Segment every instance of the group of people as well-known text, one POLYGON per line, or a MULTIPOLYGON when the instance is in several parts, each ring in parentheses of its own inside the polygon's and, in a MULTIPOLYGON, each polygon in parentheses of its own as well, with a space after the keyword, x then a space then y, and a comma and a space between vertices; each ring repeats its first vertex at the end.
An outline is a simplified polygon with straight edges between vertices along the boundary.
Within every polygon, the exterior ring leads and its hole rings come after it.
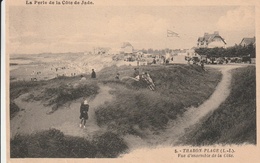
POLYGON ((151 78, 149 73, 145 72, 142 74, 140 74, 138 69, 136 68, 134 68, 134 75, 133 73, 134 78, 140 81, 141 80, 145 81, 147 84, 149 89, 153 91, 155 90, 155 85, 152 79, 153 78, 151 78))
MULTIPOLYGON (((153 91, 155 90, 155 85, 149 73, 145 72, 141 74, 140 73, 138 69, 136 68, 134 68, 134 70, 133 77, 129 77, 137 81, 145 81, 147 84, 149 89, 153 91)), ((116 80, 120 80, 120 75, 118 72, 115 77, 116 80)), ((123 77, 122 79, 124 79, 123 77)))

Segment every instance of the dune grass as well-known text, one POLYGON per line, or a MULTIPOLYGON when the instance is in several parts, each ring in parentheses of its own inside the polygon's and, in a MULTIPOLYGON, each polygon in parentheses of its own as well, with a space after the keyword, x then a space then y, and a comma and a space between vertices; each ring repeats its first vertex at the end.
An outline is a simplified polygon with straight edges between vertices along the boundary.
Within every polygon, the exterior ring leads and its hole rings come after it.
POLYGON ((10 82, 10 118, 13 118, 16 114, 16 113, 20 111, 20 108, 15 104, 14 100, 21 95, 33 91, 31 90, 35 90, 40 87, 38 86, 43 86, 47 84, 45 81, 36 82, 30 81, 13 81, 15 82, 10 82))
POLYGON ((38 132, 34 134, 28 135, 17 135, 12 139, 10 144, 11 150, 11 158, 113 158, 118 157, 119 154, 126 152, 128 148, 123 139, 116 134, 111 132, 101 133, 97 135, 91 140, 87 140, 86 138, 78 137, 66 136, 58 130, 54 129, 48 129, 50 130, 38 132))
POLYGON ((201 125, 190 132, 188 134, 183 140, 184 144, 201 145, 224 144, 238 144, 245 143, 256 144, 256 74, 255 67, 251 66, 253 67, 240 68, 232 71, 233 76, 230 96, 226 100, 218 109, 214 111, 212 115, 205 119, 201 125))
MULTIPOLYGON (((170 65, 168 66, 147 66, 141 68, 142 72, 148 72, 154 81, 156 87, 156 91, 150 91, 145 83, 138 82, 130 79, 121 81, 114 79, 111 75, 108 75, 109 69, 100 72, 100 76, 106 76, 106 80, 103 80, 103 82, 110 85, 115 90, 111 93, 116 97, 114 101, 100 107, 96 112, 97 123, 101 126, 106 125, 111 129, 116 131, 121 134, 127 134, 125 133, 143 135, 142 131, 146 129, 153 131, 164 129, 169 121, 175 119, 177 115, 181 115, 189 106, 197 106, 209 97, 213 93, 216 86, 221 79, 221 73, 212 69, 208 71, 203 71, 198 65, 170 65)), ((113 71, 117 71, 124 76, 131 76, 133 72, 133 68, 129 70, 124 67, 121 69, 116 69, 116 67, 112 67, 113 71)))
POLYGON ((84 83, 78 83, 71 85, 65 84, 67 83, 62 83, 62 84, 56 87, 51 87, 45 88, 44 92, 41 94, 34 97, 34 100, 40 100, 47 101, 46 107, 47 106, 52 106, 52 109, 55 110, 67 103, 80 98, 82 97, 86 97, 95 96, 98 92, 99 88, 97 84, 97 83, 90 82, 86 82, 84 83))
POLYGON ((74 100, 78 99, 82 97, 86 97, 95 96, 98 92, 99 88, 96 82, 92 80, 81 82, 79 77, 60 77, 45 81, 19 81, 11 82, 10 87, 10 117, 14 117, 16 113, 20 110, 17 105, 14 104, 14 99, 25 93, 30 93, 24 100, 28 102, 31 100, 41 101, 45 102, 45 106, 51 106, 53 112, 65 104, 74 100))

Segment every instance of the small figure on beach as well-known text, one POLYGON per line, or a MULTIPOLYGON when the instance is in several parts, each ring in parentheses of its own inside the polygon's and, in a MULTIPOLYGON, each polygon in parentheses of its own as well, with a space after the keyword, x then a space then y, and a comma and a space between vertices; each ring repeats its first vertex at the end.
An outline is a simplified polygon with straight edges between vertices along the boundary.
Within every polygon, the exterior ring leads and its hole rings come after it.
POLYGON ((96 74, 94 70, 95 69, 92 69, 91 78, 96 78, 96 74))

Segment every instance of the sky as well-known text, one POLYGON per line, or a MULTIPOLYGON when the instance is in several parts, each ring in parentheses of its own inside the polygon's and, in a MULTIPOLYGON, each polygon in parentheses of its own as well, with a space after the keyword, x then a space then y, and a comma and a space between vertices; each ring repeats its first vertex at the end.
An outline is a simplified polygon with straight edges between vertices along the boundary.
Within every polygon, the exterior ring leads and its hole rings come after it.
POLYGON ((75 7, 37 6, 38 7, 12 6, 9 11, 9 36, 10 54, 27 54, 50 53, 82 52, 91 50, 95 47, 109 47, 113 49, 119 49, 124 41, 132 44, 135 49, 151 48, 156 49, 165 49, 163 48, 178 49, 191 48, 196 46, 198 37, 203 36, 205 32, 210 33, 217 31, 226 41, 228 46, 232 46, 240 43, 243 37, 255 37, 255 10, 254 6, 162 6, 100 6, 75 7), (179 37, 167 37, 167 29, 179 34, 179 37))

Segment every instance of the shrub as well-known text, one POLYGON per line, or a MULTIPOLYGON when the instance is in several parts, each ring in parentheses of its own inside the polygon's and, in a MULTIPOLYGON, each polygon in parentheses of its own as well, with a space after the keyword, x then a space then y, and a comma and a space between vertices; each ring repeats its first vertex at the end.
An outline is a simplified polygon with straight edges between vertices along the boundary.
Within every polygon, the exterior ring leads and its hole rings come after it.
POLYGON ((10 154, 11 158, 25 158, 29 156, 28 149, 27 140, 28 142, 28 137, 26 136, 19 135, 15 135, 13 139, 11 139, 10 148, 10 154))
POLYGON ((17 135, 12 138, 10 143, 11 151, 11 158, 93 158, 97 157, 106 158, 113 158, 118 156, 121 152, 126 152, 128 148, 123 139, 119 137, 119 135, 109 132, 97 135, 94 136, 94 140, 87 140, 86 138, 80 137, 65 136, 61 131, 54 129, 49 129, 49 130, 39 132, 34 134, 28 135, 17 135))
POLYGON ((10 100, 10 118, 13 118, 14 117, 16 113, 20 111, 20 108, 14 103, 15 102, 10 100))
POLYGON ((93 142, 97 148, 98 153, 99 151, 99 156, 103 157, 104 158, 113 158, 118 157, 119 154, 126 151, 128 148, 123 139, 118 136, 120 135, 111 132, 107 132, 103 134, 94 138, 93 142))
POLYGON ((88 96, 96 95, 98 92, 99 86, 98 88, 97 84, 92 83, 88 83, 86 84, 76 84, 75 86, 64 84, 59 85, 61 86, 56 87, 46 88, 43 94, 37 95, 39 96, 34 97, 35 100, 43 100, 41 99, 48 101, 47 106, 54 105, 53 108, 54 111, 66 103, 77 99, 83 97, 90 97, 88 96))
POLYGON ((32 90, 40 86, 42 86, 46 84, 46 81, 41 81, 37 82, 31 81, 13 81, 15 82, 10 82, 10 99, 12 100, 16 98, 25 93, 27 93, 32 90))
POLYGON ((64 150, 66 154, 65 158, 84 158, 89 157, 87 158, 92 158, 96 157, 96 156, 98 152, 97 147, 90 141, 85 138, 75 137, 66 136, 65 139, 63 146, 64 144, 64 150))

